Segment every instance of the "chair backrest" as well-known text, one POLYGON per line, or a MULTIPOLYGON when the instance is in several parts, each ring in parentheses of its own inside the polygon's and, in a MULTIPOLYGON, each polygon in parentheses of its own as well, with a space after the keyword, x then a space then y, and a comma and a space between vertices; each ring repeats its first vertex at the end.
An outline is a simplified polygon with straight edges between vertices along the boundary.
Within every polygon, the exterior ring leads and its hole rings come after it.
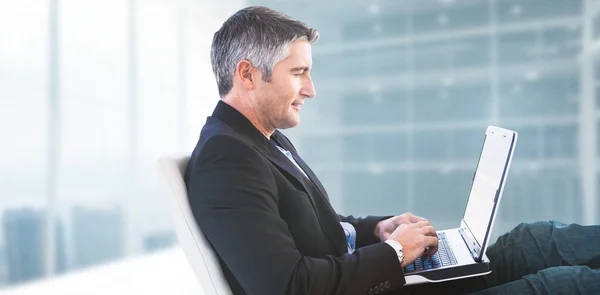
POLYGON ((227 295, 232 294, 231 290, 223 275, 218 259, 199 228, 191 211, 188 198, 187 189, 184 178, 186 169, 190 158, 189 154, 180 156, 164 156, 159 159, 157 163, 159 172, 162 178, 166 182, 171 193, 171 201, 175 228, 182 248, 195 274, 199 280, 206 295, 227 295))

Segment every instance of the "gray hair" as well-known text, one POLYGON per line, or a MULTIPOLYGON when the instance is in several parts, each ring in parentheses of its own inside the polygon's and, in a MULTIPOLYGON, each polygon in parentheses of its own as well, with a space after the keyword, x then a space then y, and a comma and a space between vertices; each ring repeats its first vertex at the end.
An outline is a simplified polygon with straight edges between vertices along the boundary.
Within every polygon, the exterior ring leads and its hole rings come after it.
POLYGON ((220 97, 224 97, 233 88, 233 77, 238 61, 247 60, 260 70, 264 81, 270 82, 273 69, 276 64, 289 56, 289 45, 296 40, 305 40, 312 43, 319 38, 319 32, 300 21, 295 20, 284 14, 262 6, 252 6, 240 10, 230 17, 214 35, 211 50, 211 63, 218 87, 220 97))

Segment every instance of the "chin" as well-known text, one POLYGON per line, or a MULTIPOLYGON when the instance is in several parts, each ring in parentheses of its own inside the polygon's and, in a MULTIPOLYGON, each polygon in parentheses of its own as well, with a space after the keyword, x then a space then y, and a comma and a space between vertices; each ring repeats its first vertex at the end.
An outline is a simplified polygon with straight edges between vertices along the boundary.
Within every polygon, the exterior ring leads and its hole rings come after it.
POLYGON ((295 127, 299 125, 300 123, 300 118, 298 117, 294 117, 296 118, 290 118, 281 123, 279 129, 287 129, 295 127))
POLYGON ((277 128, 280 129, 288 129, 293 128, 299 125, 299 122, 293 124, 289 124, 283 125, 284 126, 277 128))

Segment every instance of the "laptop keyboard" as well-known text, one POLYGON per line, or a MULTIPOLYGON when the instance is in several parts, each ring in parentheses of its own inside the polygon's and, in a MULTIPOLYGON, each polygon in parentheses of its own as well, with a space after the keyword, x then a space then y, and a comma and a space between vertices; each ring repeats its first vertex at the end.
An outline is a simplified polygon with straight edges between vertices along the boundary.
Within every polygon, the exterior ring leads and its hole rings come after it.
POLYGON ((405 266, 405 273, 408 273, 417 271, 433 269, 457 264, 456 260, 446 238, 446 234, 442 232, 443 233, 438 233, 438 239, 439 241, 437 253, 431 257, 426 256, 420 257, 412 264, 405 266))

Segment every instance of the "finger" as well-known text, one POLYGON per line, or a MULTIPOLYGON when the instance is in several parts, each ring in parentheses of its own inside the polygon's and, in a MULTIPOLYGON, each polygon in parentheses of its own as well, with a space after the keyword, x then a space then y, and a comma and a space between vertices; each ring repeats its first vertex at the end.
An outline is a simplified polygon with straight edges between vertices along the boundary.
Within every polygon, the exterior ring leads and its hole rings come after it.
POLYGON ((405 216, 401 215, 394 217, 393 221, 396 226, 407 223, 409 223, 407 218, 405 216))
POLYGON ((426 221, 428 220, 422 217, 418 216, 408 213, 407 216, 410 222, 412 223, 416 223, 420 221, 426 221))
POLYGON ((425 240, 426 244, 425 243, 424 248, 426 247, 430 247, 430 249, 437 248, 438 246, 438 241, 437 237, 425 236, 425 240))
POLYGON ((434 256, 438 249, 437 247, 429 246, 431 247, 427 247, 424 253, 425 256, 429 256, 430 257, 434 256))
POLYGON ((391 234, 387 232, 383 233, 384 240, 387 240, 391 234))
POLYGON ((420 228, 421 231, 424 235, 429 236, 437 237, 437 234, 435 230, 432 226, 424 226, 420 228))
POLYGON ((431 226, 430 222, 426 220, 424 221, 419 221, 416 223, 414 223, 416 226, 420 228, 420 227, 431 226))
POLYGON ((394 223, 397 225, 408 223, 412 223, 407 217, 403 215, 398 215, 400 216, 396 216, 395 220, 394 218, 394 223))
POLYGON ((438 249, 437 247, 430 247, 428 253, 427 251, 427 255, 431 257, 435 255, 438 249))

